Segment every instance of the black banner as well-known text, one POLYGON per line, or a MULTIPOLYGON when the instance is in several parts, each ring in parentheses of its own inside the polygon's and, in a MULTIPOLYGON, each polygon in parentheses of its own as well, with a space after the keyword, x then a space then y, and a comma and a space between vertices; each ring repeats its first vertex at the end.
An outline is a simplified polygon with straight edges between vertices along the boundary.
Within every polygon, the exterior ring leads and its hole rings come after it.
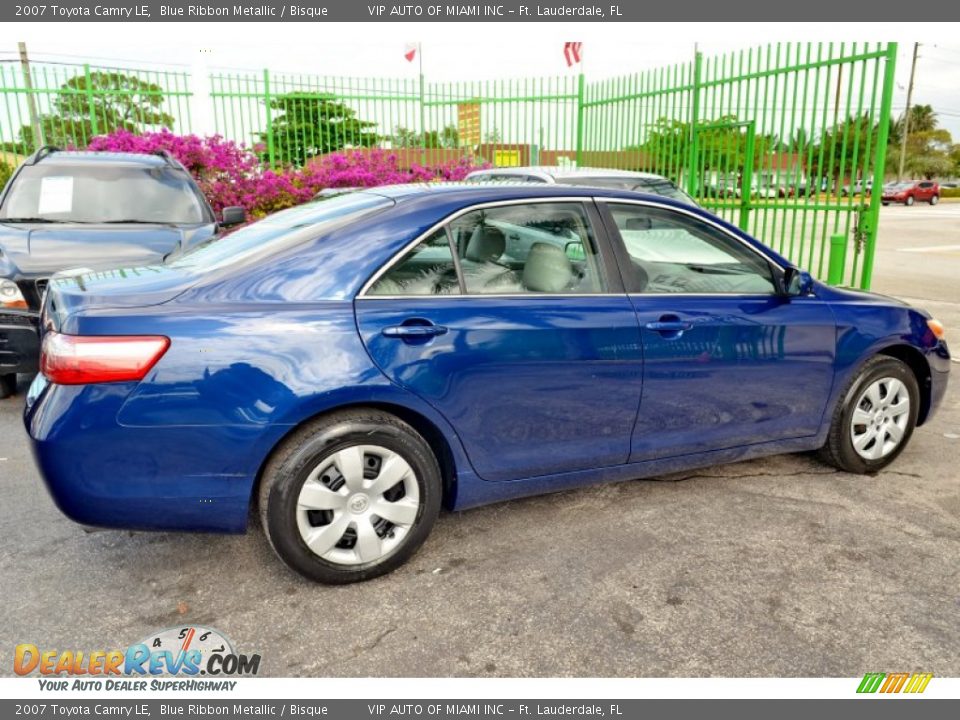
POLYGON ((62 718, 83 717, 110 717, 140 720, 147 718, 314 718, 333 718, 337 720, 501 720, 508 718, 527 720, 550 720, 602 718, 609 720, 626 720, 664 718, 688 718, 754 720, 800 720, 836 718, 847 720, 899 720, 907 716, 913 720, 929 720, 960 717, 960 701, 872 697, 846 700, 493 700, 214 700, 205 699, 79 700, 44 699, 0 701, 0 717, 62 718))

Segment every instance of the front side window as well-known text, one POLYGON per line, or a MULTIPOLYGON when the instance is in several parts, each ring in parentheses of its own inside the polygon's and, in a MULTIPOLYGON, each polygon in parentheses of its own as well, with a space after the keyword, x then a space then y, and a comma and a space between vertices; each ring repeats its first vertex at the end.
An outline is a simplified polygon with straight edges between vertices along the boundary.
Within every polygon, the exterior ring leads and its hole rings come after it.
POLYGON ((775 292, 773 269, 765 259, 735 239, 699 219, 665 209, 644 206, 611 204, 609 209, 631 260, 635 286, 645 293, 766 294, 775 292))
POLYGON ((484 208, 461 215, 420 243, 379 278, 369 289, 369 295, 446 295, 459 293, 461 285, 471 295, 558 294, 587 294, 603 292, 606 287, 586 210, 580 202, 544 202, 484 208))
POLYGON ((25 166, 18 174, 0 211, 0 219, 93 223, 108 222, 152 222, 186 224, 199 224, 213 220, 185 170, 165 166, 146 166, 92 162, 87 164, 41 164, 25 166))

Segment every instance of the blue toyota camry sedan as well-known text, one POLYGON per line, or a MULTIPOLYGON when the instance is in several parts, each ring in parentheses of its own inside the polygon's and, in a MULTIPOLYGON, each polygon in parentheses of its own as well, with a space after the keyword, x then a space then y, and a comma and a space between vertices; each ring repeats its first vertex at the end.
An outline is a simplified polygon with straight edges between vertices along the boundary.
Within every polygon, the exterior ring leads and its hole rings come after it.
POLYGON ((705 211, 658 196, 609 189, 502 184, 381 187, 309 203, 145 267, 56 277, 50 283, 43 310, 41 371, 30 390, 24 418, 39 469, 62 512, 84 524, 138 529, 243 531, 254 508, 275 551, 292 569, 316 581, 342 583, 372 578, 400 566, 424 542, 442 506, 457 509, 606 481, 624 480, 777 453, 819 450, 825 461, 852 473, 875 473, 894 460, 944 397, 950 361, 942 326, 925 313, 890 298, 822 285, 768 248, 705 211))

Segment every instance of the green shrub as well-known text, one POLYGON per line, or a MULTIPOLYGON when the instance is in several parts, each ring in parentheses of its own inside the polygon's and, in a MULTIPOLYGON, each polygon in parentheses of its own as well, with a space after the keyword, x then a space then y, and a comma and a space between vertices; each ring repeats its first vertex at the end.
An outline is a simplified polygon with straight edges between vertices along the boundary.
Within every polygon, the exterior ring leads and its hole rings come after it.
POLYGON ((3 161, 0 161, 0 192, 2 190, 13 173, 14 169, 11 165, 3 161))
POLYGON ((941 188, 940 194, 942 198, 960 198, 960 188, 941 188))

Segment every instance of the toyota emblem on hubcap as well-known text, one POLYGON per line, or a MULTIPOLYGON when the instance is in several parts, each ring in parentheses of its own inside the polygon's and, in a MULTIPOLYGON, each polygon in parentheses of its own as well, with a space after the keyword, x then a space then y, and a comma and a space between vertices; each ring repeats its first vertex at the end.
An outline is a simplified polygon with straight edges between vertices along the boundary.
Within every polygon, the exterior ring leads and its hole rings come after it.
POLYGON ((358 514, 365 512, 368 508, 369 504, 369 500, 365 495, 357 494, 350 499, 348 505, 350 509, 353 513, 358 514))

